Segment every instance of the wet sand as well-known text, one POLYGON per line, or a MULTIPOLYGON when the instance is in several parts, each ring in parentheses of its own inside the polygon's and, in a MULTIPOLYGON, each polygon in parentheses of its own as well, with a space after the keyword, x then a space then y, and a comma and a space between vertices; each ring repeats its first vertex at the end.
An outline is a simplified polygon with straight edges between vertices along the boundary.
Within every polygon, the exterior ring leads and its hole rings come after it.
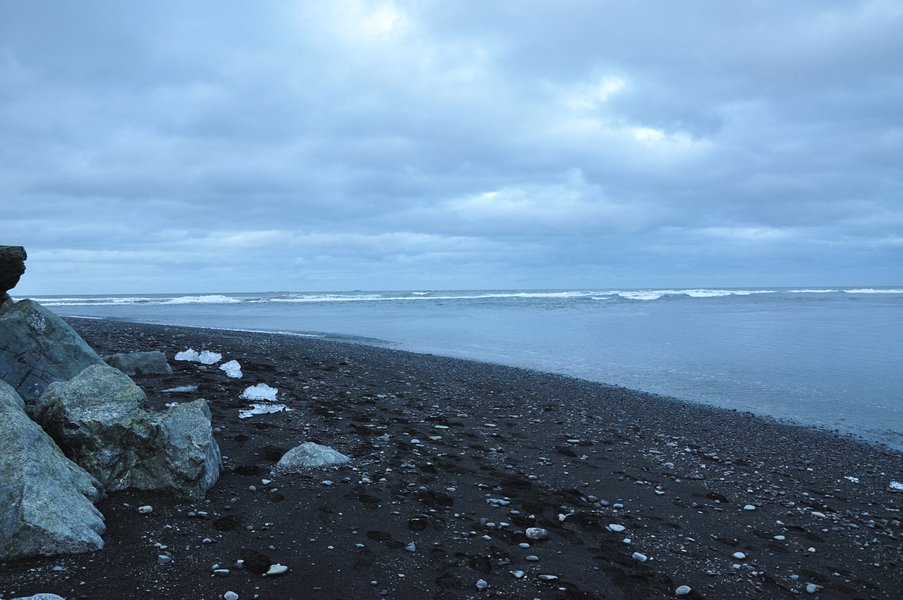
POLYGON ((106 550, 91 554, 0 563, 0 599, 51 591, 67 598, 220 598, 229 590, 242 599, 343 598, 671 598, 679 586, 690 586, 689 598, 903 598, 903 494, 890 489, 890 481, 903 481, 903 454, 834 434, 575 379, 486 364, 301 337, 71 319, 73 325, 100 354, 163 349, 174 369, 174 375, 134 377, 155 406, 207 398, 224 458, 223 475, 202 503, 151 492, 116 492, 98 504, 107 524, 106 550), (350 466, 272 477, 270 471, 284 452, 306 440, 328 445, 352 457, 350 466), (242 390, 259 382, 278 388, 278 399, 292 411, 239 418, 242 390), (215 351, 242 363, 243 379, 229 379, 218 367, 172 361, 175 353, 190 347, 215 351), (283 575, 261 575, 274 562, 289 567, 283 575), (163 393, 163 389, 197 384, 196 393, 163 393), (545 539, 528 539, 527 528, 545 529, 545 539), (154 512, 140 515, 137 507, 150 504, 154 512))

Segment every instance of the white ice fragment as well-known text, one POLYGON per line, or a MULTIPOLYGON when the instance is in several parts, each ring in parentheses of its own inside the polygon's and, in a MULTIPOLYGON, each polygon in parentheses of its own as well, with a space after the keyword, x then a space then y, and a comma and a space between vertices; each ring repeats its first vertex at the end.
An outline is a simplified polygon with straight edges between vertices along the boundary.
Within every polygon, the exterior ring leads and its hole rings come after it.
POLYGON ((610 524, 606 527, 611 531, 617 533, 623 532, 626 528, 622 525, 618 524, 610 524))
POLYGON ((277 563, 271 565, 265 575, 280 575, 286 573, 289 567, 277 563))
POLYGON ((239 412, 239 418, 244 419, 255 415, 268 414, 292 411, 283 404, 265 404, 253 403, 249 409, 241 409, 239 412))
POLYGON ((277 392, 278 390, 262 383, 247 387, 241 394, 240 398, 249 400, 266 401, 275 401, 277 392))
POLYGON ((903 483, 895 481, 891 481, 889 485, 890 489, 892 490, 899 491, 903 491, 903 483))
POLYGON ((635 552, 632 554, 632 558, 640 562, 645 562, 649 559, 648 558, 645 554, 639 552, 635 552))
POLYGON ((200 353, 197 360, 202 364, 207 365, 211 365, 216 363, 222 360, 222 354, 210 351, 205 350, 200 353))
POLYGON ((739 551, 732 554, 732 557, 738 560, 742 560, 746 559, 746 557, 745 553, 739 551))
POLYGON ((182 385, 184 386, 179 386, 162 390, 163 393, 192 393, 197 391, 198 387, 197 385, 182 385))
POLYGON ((241 378, 243 374, 242 373, 240 365, 238 361, 233 359, 225 363, 220 366, 220 370, 224 371, 227 376, 231 378, 241 378))
POLYGON ((187 350, 176 353, 173 360, 179 361, 198 362, 199 360, 199 353, 192 348, 185 349, 187 350))
POLYGON ((849 481, 857 485, 860 481, 858 477, 852 476, 845 476, 844 478, 849 481))

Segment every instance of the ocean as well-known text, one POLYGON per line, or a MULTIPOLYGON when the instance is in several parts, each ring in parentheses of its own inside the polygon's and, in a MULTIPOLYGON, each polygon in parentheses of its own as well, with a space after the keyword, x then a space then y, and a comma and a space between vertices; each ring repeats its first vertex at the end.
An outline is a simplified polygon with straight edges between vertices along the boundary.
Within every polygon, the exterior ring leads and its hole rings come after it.
POLYGON ((845 432, 903 450, 903 289, 882 288, 772 289, 416 291, 173 295, 32 297, 62 316, 97 317, 150 323, 289 333, 490 362, 562 374, 845 432))

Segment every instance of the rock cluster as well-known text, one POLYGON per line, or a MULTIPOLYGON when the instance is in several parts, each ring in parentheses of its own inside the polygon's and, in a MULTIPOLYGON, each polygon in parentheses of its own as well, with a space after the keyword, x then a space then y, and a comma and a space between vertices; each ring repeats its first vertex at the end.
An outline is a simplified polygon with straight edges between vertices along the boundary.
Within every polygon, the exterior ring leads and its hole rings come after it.
POLYGON ((160 374, 172 372, 161 352, 109 356, 106 363, 67 324, 50 311, 31 300, 13 302, 5 292, 15 285, 24 269, 25 251, 19 247, 0 246, 0 351, 0 560, 100 550, 103 546, 104 516, 92 505, 106 493, 129 488, 170 491, 182 497, 201 499, 218 478, 222 460, 211 426, 211 415, 205 400, 200 399, 159 412, 149 409, 144 391, 125 374, 160 374))

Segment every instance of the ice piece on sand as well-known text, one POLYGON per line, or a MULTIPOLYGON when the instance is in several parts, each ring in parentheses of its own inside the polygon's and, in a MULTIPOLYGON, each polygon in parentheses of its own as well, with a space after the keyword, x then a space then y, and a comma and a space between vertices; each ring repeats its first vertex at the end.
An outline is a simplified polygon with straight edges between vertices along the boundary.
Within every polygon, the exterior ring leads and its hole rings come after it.
POLYGON ((192 348, 189 348, 185 350, 177 353, 176 353, 173 360, 179 361, 199 362, 199 353, 192 348))
POLYGON ((184 386, 179 386, 162 390, 163 393, 192 393, 197 391, 198 387, 197 385, 182 385, 184 386))
POLYGON ((200 353, 198 357, 198 362, 205 365, 211 365, 216 363, 222 360, 222 354, 210 351, 205 350, 200 353))
POLYGON ((277 389, 271 387, 262 383, 247 387, 241 395, 240 398, 250 400, 275 401, 277 392, 277 389))
POLYGON ((347 456, 330 447, 310 442, 305 442, 285 453, 279 460, 275 470, 279 473, 297 473, 309 468, 317 468, 333 466, 348 463, 351 459, 347 456))
POLYGON ((896 481, 891 481, 889 485, 890 489, 897 491, 903 491, 903 483, 896 481))
POLYGON ((248 409, 241 409, 239 412, 239 418, 244 419, 256 415, 278 413, 278 412, 291 411, 283 404, 261 404, 255 403, 248 409))
POLYGON ((224 371, 228 377, 233 378, 242 378, 242 373, 241 368, 239 362, 236 360, 231 360, 219 366, 220 370, 224 371))

